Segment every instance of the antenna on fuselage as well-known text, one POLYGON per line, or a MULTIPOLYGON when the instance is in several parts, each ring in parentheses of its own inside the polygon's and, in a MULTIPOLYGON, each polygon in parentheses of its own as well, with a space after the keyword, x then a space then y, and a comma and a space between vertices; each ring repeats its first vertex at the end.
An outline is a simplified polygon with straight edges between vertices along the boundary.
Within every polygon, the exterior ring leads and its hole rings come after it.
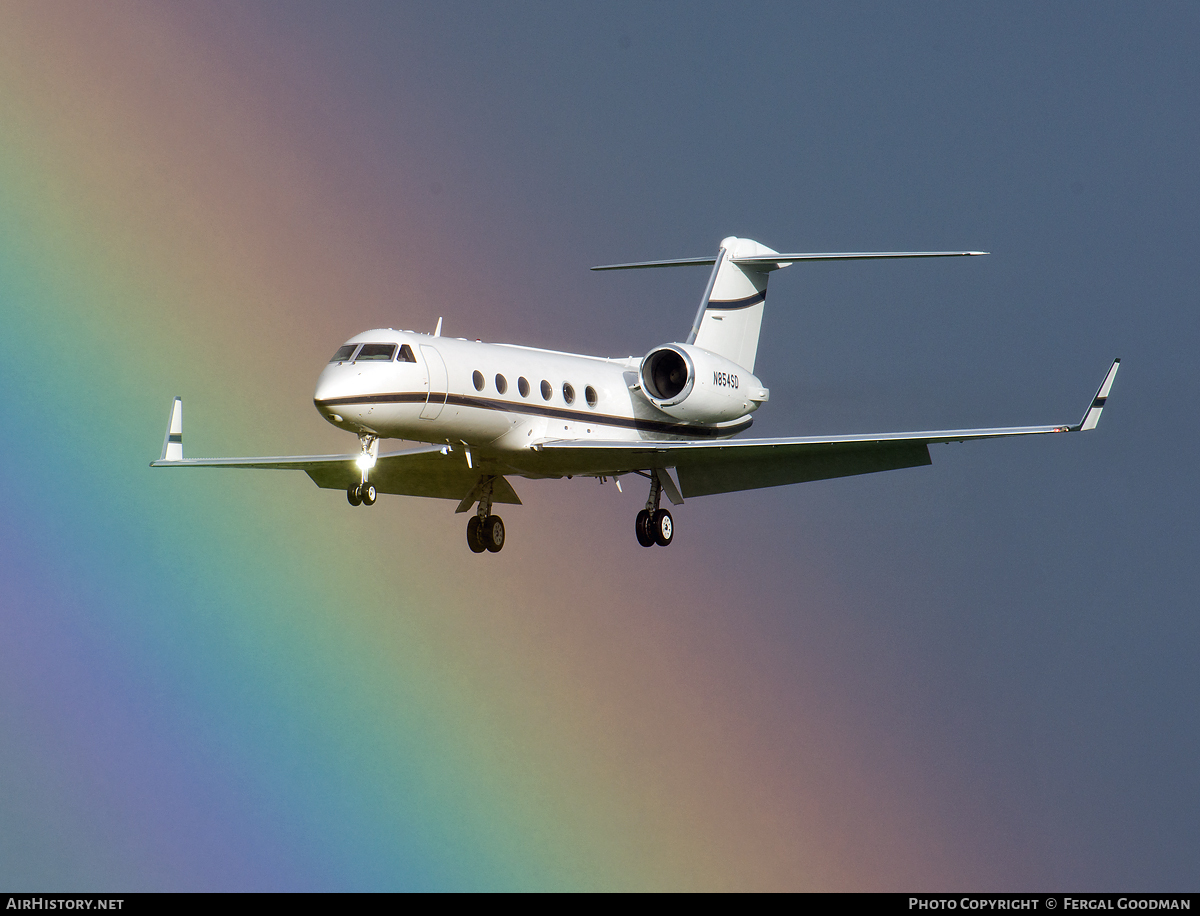
POLYGON ((438 319, 437 324, 432 336, 436 338, 441 336, 442 324, 442 319, 441 315, 438 319))

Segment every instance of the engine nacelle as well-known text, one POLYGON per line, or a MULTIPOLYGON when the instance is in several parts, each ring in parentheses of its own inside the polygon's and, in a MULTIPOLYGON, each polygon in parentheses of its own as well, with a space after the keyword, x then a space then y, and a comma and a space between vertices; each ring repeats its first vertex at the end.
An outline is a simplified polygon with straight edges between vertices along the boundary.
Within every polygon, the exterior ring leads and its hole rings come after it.
POLYGON ((654 348, 642 361, 639 370, 640 387, 648 400, 661 410, 677 419, 700 423, 718 423, 736 419, 753 411, 768 398, 768 392, 753 374, 724 358, 692 345, 673 343, 654 348))

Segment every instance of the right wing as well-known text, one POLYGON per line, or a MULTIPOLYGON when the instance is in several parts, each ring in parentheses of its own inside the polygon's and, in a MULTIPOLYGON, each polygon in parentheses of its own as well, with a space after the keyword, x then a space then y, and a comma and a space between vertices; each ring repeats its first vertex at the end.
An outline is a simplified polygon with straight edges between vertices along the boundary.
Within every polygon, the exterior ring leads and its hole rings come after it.
MULTIPOLYGON (((463 500, 480 484, 481 473, 441 446, 428 445, 378 456, 370 472, 370 479, 380 493, 463 500)), ((182 458, 182 399, 177 397, 173 404, 162 457, 150 463, 150 467, 205 467, 304 471, 320 488, 347 489, 361 481, 361 472, 356 462, 360 454, 303 456, 245 457, 188 459, 182 458)), ((501 476, 493 480, 493 502, 520 504, 520 500, 510 484, 501 476)))
POLYGON ((1069 425, 948 430, 769 439, 656 441, 646 440, 636 442, 577 440, 544 442, 538 448, 546 463, 540 470, 547 473, 614 476, 639 470, 675 468, 684 498, 855 475, 931 464, 928 448, 930 444, 1090 430, 1096 427, 1120 363, 1115 359, 1079 424, 1069 425))

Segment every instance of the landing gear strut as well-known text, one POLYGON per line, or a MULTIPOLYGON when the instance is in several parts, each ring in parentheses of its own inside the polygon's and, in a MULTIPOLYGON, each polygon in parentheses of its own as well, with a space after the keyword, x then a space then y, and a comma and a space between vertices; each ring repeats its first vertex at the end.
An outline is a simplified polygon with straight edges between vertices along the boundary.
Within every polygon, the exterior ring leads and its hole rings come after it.
POLYGON ((469 520, 466 534, 469 547, 474 553, 480 553, 486 550, 497 554, 503 547, 505 540, 505 527, 500 517, 491 514, 493 479, 489 477, 483 486, 476 515, 469 520))
POLYGON ((360 437, 362 453, 356 460, 356 464, 360 470, 361 482, 348 488, 347 493, 348 502, 353 506, 365 505, 370 506, 376 502, 377 492, 375 485, 369 481, 369 470, 374 467, 376 460, 377 437, 363 433, 360 437))
POLYGON ((673 521, 669 511, 660 507, 662 485, 656 473, 652 471, 650 476, 651 480, 651 489, 645 508, 638 512, 635 522, 635 532, 639 544, 644 547, 650 547, 654 545, 667 546, 673 541, 673 521))

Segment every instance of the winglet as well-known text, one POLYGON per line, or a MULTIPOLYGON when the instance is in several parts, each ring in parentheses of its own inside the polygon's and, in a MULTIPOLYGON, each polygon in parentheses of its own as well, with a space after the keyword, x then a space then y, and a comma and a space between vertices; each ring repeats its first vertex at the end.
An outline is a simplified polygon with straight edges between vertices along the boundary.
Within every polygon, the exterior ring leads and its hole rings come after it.
POLYGON ((1113 362, 1104 380, 1079 425, 1075 427, 1075 431, 1093 429, 1097 426, 1120 364, 1120 359, 1116 358, 1113 362))
POLYGON ((178 461, 183 459, 182 434, 182 398, 177 396, 174 400, 164 441, 162 453, 159 461, 178 461))

